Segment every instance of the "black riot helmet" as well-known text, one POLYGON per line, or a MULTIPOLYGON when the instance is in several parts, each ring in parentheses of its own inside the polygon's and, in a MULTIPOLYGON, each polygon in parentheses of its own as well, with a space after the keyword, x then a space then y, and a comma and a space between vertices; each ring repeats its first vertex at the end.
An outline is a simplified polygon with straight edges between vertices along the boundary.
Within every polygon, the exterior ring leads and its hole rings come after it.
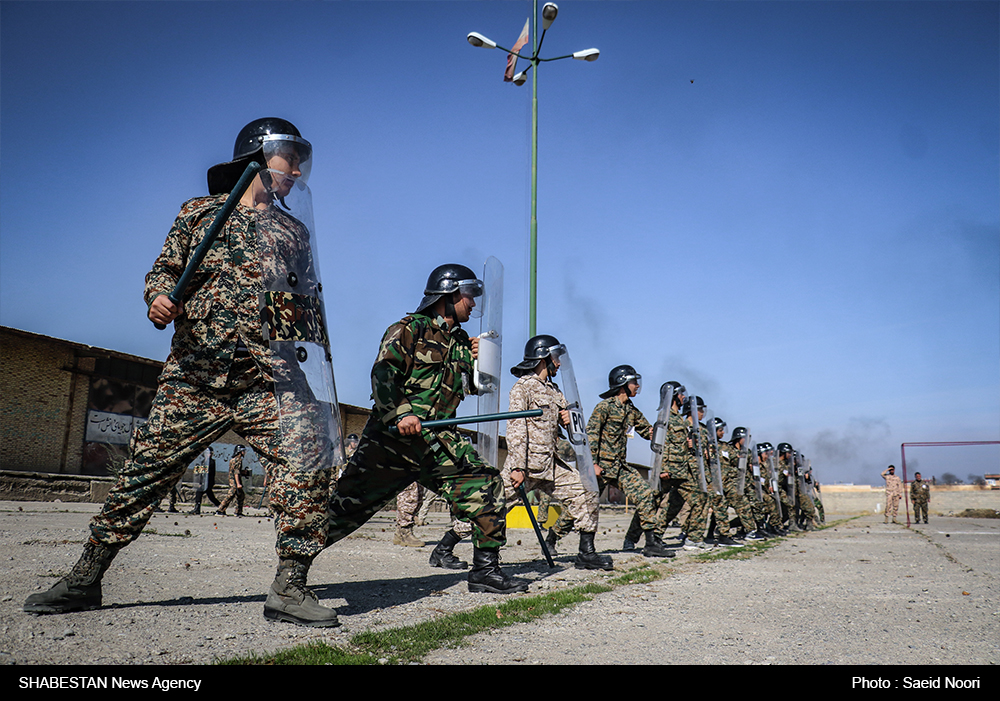
POLYGON ((745 438, 748 434, 748 430, 744 427, 737 427, 733 429, 731 438, 731 442, 735 443, 739 440, 745 438))
POLYGON ((232 161, 214 166, 208 170, 208 183, 209 191, 212 195, 230 192, 251 161, 257 161, 266 168, 273 157, 283 151, 297 160, 295 164, 300 173, 296 180, 306 183, 311 167, 312 144, 302 138, 299 131, 292 123, 280 118, 272 117, 255 120, 243 127, 236 139, 232 161))
POLYGON ((725 421, 718 417, 714 417, 714 428, 717 432, 720 428, 725 432, 727 425, 725 421))
MULTIPOLYGON (((430 273, 425 288, 423 298, 415 312, 422 313, 444 296, 446 300, 445 315, 454 318, 455 314, 452 295, 456 292, 473 299, 482 295, 484 291, 484 284, 469 267, 459 264, 452 263, 439 266, 430 273)), ((471 316, 476 317, 481 316, 481 310, 474 308, 471 316)))
POLYGON ((607 399, 617 394, 620 389, 624 388, 631 382, 635 382, 638 386, 636 393, 637 395, 641 389, 641 376, 631 365, 619 365, 612 369, 609 374, 609 389, 605 392, 598 395, 602 398, 607 399))
POLYGON ((783 442, 778 444, 777 448, 779 456, 782 456, 793 452, 793 449, 790 443, 783 442))
POLYGON ((687 416, 691 415, 692 400, 694 400, 696 406, 699 411, 704 410, 706 405, 703 399, 699 396, 692 397, 690 396, 685 399, 683 404, 681 414, 687 416))
POLYGON ((511 369, 512 374, 519 377, 533 371, 541 360, 547 361, 547 366, 550 378, 555 375, 556 368, 551 358, 552 349, 561 344, 555 336, 542 334, 534 336, 525 344, 523 361, 511 369))
POLYGON ((660 401, 662 406, 668 387, 672 388, 673 397, 672 402, 676 402, 679 406, 683 401, 686 398, 687 392, 686 388, 678 381, 669 381, 660 386, 660 401))
POLYGON ((773 450, 773 446, 768 442, 757 443, 757 448, 758 456, 761 456, 766 453, 773 450))

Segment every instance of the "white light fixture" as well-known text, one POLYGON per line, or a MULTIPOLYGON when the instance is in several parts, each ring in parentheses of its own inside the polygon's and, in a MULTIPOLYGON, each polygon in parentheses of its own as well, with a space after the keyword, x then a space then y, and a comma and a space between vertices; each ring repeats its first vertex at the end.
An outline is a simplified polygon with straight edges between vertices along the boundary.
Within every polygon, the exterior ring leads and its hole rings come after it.
POLYGON ((491 49, 496 48, 497 44, 493 41, 481 34, 476 32, 471 32, 467 37, 468 42, 475 47, 481 47, 491 49))
POLYGON ((596 61, 599 57, 600 53, 597 48, 590 48, 590 49, 578 51, 572 54, 572 58, 589 62, 596 61))

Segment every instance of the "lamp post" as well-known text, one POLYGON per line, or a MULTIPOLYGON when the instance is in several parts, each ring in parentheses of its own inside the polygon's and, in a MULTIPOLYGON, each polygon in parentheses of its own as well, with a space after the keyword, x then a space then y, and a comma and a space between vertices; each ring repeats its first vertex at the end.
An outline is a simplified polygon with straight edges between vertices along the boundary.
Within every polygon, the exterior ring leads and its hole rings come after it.
POLYGON ((591 62, 598 59, 599 51, 595 48, 578 51, 572 54, 543 59, 538 55, 546 33, 558 14, 558 6, 551 2, 545 3, 541 11, 542 25, 542 32, 539 37, 537 30, 539 17, 537 0, 533 0, 533 25, 534 49, 530 57, 500 46, 480 33, 472 32, 466 37, 471 46, 493 49, 497 47, 508 54, 527 60, 529 67, 515 75, 512 80, 517 85, 522 85, 526 82, 528 73, 533 66, 532 123, 531 187, 529 250, 529 337, 536 336, 537 304, 537 167, 538 145, 538 67, 541 62, 549 62, 569 58, 591 62))

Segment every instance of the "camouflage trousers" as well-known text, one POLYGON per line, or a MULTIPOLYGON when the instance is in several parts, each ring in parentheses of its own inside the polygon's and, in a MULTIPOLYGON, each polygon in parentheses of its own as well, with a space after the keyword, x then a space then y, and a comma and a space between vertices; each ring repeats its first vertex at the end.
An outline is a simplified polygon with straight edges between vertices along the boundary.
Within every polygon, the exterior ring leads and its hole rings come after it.
POLYGON ((709 523, 711 504, 710 493, 700 491, 696 481, 687 480, 678 489, 690 509, 682 529, 686 536, 693 541, 703 542, 709 523))
POLYGON ((735 481, 725 485, 724 489, 726 502, 734 509, 742 527, 746 532, 750 532, 756 529, 756 525, 751 507, 748 501, 742 493, 741 494, 737 488, 735 481))
POLYGON ((889 518, 891 517, 893 521, 896 521, 898 513, 898 506, 901 496, 897 494, 886 493, 885 521, 888 522, 889 518))
POLYGON ((639 519, 641 531, 651 530, 657 533, 662 533, 665 529, 664 518, 666 514, 664 510, 658 510, 654 502, 654 495, 646 479, 642 477, 636 469, 624 464, 619 464, 616 473, 613 469, 604 475, 605 481, 609 484, 618 488, 625 494, 626 498, 635 505, 639 519))
POLYGON ((396 496, 396 517, 397 527, 402 528, 408 528, 415 526, 416 515, 423 503, 425 490, 418 482, 414 482, 396 496))
POLYGON ((267 382, 249 356, 235 358, 224 389, 199 387, 173 379, 162 382, 155 396, 148 421, 137 428, 131 443, 131 457, 124 465, 100 513, 91 520, 92 539, 107 545, 126 545, 137 538, 153 513, 153 506, 176 486, 193 460, 210 444, 231 429, 245 439, 256 452, 270 479, 270 501, 276 533, 276 550, 279 557, 314 556, 322 550, 326 532, 330 469, 319 466, 325 438, 316 433, 318 408, 302 404, 293 396, 281 394, 286 416, 299 416, 304 420, 289 422, 283 434, 273 384, 267 382))
MULTIPOLYGON (((657 510, 657 521, 661 530, 657 530, 656 534, 662 537, 666 529, 673 520, 679 517, 686 503, 684 497, 677 486, 665 491, 654 492, 654 504, 657 510)), ((637 543, 642 535, 642 530, 638 510, 634 515, 625 536, 626 540, 637 543)))
MULTIPOLYGON (((534 474, 527 475, 523 484, 526 493, 537 489, 560 501, 566 507, 565 511, 572 520, 572 524, 581 531, 592 533, 597 531, 599 516, 599 495, 584 488, 579 474, 556 459, 554 469, 551 475, 554 479, 546 479, 534 474)), ((502 471, 502 476, 508 510, 520 504, 520 497, 510 482, 510 472, 505 466, 502 471)), ((545 478, 551 474, 546 471, 545 478)))
MULTIPOLYGON (((928 509, 928 500, 913 500, 912 503, 915 517, 914 521, 919 523, 921 520, 921 515, 924 522, 927 523, 928 509)), ((820 510, 822 507, 817 498, 816 503, 820 510)))
POLYGON ((373 417, 364 428, 359 445, 330 498, 330 519, 326 543, 328 547, 350 534, 366 522, 396 495, 415 481, 445 498, 451 507, 453 517, 463 522, 471 522, 473 542, 482 549, 498 549, 506 543, 505 499, 499 472, 480 458, 473 448, 454 431, 423 431, 419 436, 405 437, 391 434, 373 417))

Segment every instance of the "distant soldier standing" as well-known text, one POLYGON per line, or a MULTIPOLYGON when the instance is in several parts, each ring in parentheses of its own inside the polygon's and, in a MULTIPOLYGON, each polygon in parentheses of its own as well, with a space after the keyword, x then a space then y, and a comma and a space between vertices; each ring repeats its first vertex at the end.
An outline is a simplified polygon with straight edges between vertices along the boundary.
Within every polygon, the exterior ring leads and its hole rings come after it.
POLYGON ((914 508, 915 522, 920 523, 921 513, 923 516, 923 523, 928 524, 928 506, 930 499, 930 486, 927 482, 923 481, 920 472, 916 472, 913 480, 910 485, 910 499, 914 508))
POLYGON ((899 501, 903 496, 903 487, 901 479, 895 475, 895 467, 891 465, 881 474, 885 481, 885 494, 886 502, 884 523, 889 523, 890 514, 893 523, 898 523, 897 518, 899 501))
POLYGON ((236 504, 236 517, 242 517, 245 498, 242 480, 243 459, 246 448, 241 445, 236 447, 228 465, 229 472, 228 477, 229 491, 216 513, 225 517, 228 506, 235 500, 236 504))

